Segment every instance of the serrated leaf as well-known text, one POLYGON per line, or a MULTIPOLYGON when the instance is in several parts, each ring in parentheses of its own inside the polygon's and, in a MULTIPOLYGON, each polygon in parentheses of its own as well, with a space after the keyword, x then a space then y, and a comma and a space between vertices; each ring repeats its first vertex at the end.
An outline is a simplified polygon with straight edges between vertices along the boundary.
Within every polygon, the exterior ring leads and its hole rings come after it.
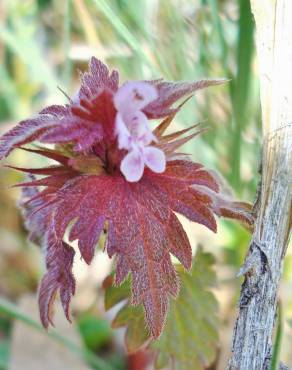
POLYGON ((131 294, 131 282, 129 278, 119 286, 113 285, 114 277, 111 275, 105 279, 103 286, 105 290, 105 309, 108 310, 125 300, 125 305, 122 307, 113 320, 112 325, 113 328, 117 328, 127 326, 125 337, 125 342, 128 353, 132 353, 137 351, 148 342, 150 336, 149 332, 146 328, 143 309, 141 305, 137 306, 132 306, 126 302, 130 300, 131 294))
POLYGON ((178 258, 186 269, 190 269, 192 259, 191 248, 186 234, 173 211, 179 212, 191 220, 202 224, 212 230, 216 230, 216 222, 209 204, 209 198, 196 191, 196 185, 208 187, 217 191, 217 184, 212 177, 201 165, 190 162, 180 161, 168 162, 166 171, 161 174, 155 174, 147 170, 139 183, 128 183, 124 178, 105 175, 83 175, 77 176, 67 182, 49 201, 55 203, 52 219, 55 226, 55 234, 59 242, 62 241, 65 231, 71 221, 76 220, 69 233, 69 242, 78 239, 78 245, 82 256, 89 265, 92 259, 96 245, 106 220, 109 224, 106 249, 110 257, 117 255, 117 265, 115 281, 119 285, 131 272, 132 276, 132 302, 135 306, 143 302, 147 320, 147 324, 152 336, 156 339, 161 333, 168 308, 169 296, 176 296, 179 289, 179 282, 174 268, 171 262, 170 253, 178 258))
MULTIPOLYGON (((176 300, 171 300, 169 312, 166 325, 160 339, 151 343, 151 347, 157 351, 156 364, 157 369, 164 367, 171 360, 177 370, 202 369, 214 361, 218 344, 218 320, 217 315, 218 305, 214 295, 209 289, 216 284, 216 276, 212 268, 214 261, 213 256, 199 249, 194 259, 194 265, 190 274, 184 271, 181 265, 176 267, 181 281, 181 288, 179 296, 176 300)), ((145 326, 142 306, 134 307, 128 304, 125 300, 130 300, 130 279, 118 287, 106 284, 105 301, 106 310, 123 301, 125 304, 113 320, 113 327, 127 326, 125 339, 127 350, 131 352, 136 351, 148 343, 150 337, 145 326)))
POLYGON ((0 138, 0 160, 7 156, 15 148, 19 147, 24 144, 31 142, 37 139, 54 124, 56 124, 57 119, 55 116, 48 114, 40 114, 36 117, 28 120, 21 121, 17 126, 13 128, 5 134, 0 138))
POLYGON ((52 223, 48 232, 47 232, 45 244, 46 248, 46 263, 47 271, 42 279, 39 290, 39 297, 40 317, 43 325, 46 329, 52 323, 53 309, 53 305, 56 298, 56 293, 60 290, 60 299, 67 319, 71 322, 69 308, 70 301, 75 292, 75 280, 72 271, 73 261, 75 253, 74 249, 66 243, 56 239, 55 227, 53 223, 52 223))
POLYGON ((135 352, 147 344, 150 340, 149 332, 146 327, 144 319, 144 312, 142 306, 132 306, 126 305, 119 311, 112 323, 112 328, 117 328, 122 327, 126 325, 127 329, 125 337, 125 344, 127 349, 129 353, 135 352))
POLYGON ((171 360, 176 370, 203 370, 215 360, 218 344, 218 319, 217 314, 218 308, 218 304, 214 295, 209 289, 216 284, 216 276, 212 268, 214 261, 213 256, 199 249, 194 260, 194 266, 190 274, 181 270, 179 273, 181 280, 181 289, 180 294, 177 300, 171 303, 167 323, 161 337, 158 341, 153 343, 152 347, 159 351, 156 362, 156 368, 160 369, 162 364, 165 365, 165 359, 171 360))
POLYGON ((172 104, 184 97, 192 94, 198 90, 206 88, 210 86, 219 85, 228 82, 226 79, 206 79, 193 82, 172 82, 161 80, 156 80, 151 82, 157 89, 159 98, 154 101, 145 107, 144 111, 147 116, 151 118, 163 118, 173 113, 177 112, 178 108, 172 108, 172 104))

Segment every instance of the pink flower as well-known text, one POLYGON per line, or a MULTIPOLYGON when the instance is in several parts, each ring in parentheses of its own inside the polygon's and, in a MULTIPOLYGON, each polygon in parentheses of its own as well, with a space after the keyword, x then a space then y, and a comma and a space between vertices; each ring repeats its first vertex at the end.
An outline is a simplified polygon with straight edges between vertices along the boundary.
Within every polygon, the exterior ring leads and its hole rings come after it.
POLYGON ((140 180, 143 174, 144 170, 144 166, 147 165, 153 172, 160 173, 164 172, 166 167, 166 163, 165 156, 162 150, 151 146, 137 146, 137 148, 133 148, 124 158, 121 163, 121 171, 124 175, 127 181, 132 182, 136 182, 140 180))
POLYGON ((148 145, 153 141, 157 142, 157 139, 148 126, 148 121, 147 116, 141 111, 149 104, 159 97, 156 88, 148 83, 136 81, 138 82, 129 82, 123 85, 117 92, 114 97, 114 103, 117 113, 115 122, 119 148, 129 150, 128 154, 122 159, 120 168, 127 181, 132 182, 136 182, 140 180, 143 174, 145 165, 147 165, 153 172, 160 173, 164 172, 166 167, 166 159, 162 150, 148 145))

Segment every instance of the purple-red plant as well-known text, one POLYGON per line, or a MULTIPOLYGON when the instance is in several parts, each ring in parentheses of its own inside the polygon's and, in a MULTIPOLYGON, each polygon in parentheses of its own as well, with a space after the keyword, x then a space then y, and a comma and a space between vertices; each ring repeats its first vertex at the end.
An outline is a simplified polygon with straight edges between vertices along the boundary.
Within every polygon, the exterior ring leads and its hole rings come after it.
POLYGON ((75 289, 75 281, 72 271, 75 250, 62 239, 70 224, 69 241, 77 240, 80 252, 87 265, 91 263, 102 230, 107 230, 106 251, 110 257, 116 256, 115 284, 120 284, 130 272, 132 276, 132 301, 134 305, 143 304, 150 333, 155 338, 160 335, 165 320, 170 295, 176 296, 179 289, 179 281, 171 260, 171 254, 175 256, 187 270, 191 268, 192 250, 186 234, 175 213, 182 214, 190 220, 201 224, 216 232, 215 214, 239 219, 252 225, 248 206, 225 198, 215 177, 200 164, 191 162, 188 157, 178 151, 179 147, 201 132, 195 126, 171 134, 164 134, 181 106, 173 107, 175 102, 199 89, 222 83, 222 80, 203 80, 191 83, 185 82, 174 83, 161 80, 127 82, 119 88, 118 74, 115 70, 110 74, 106 66, 96 58, 92 58, 89 67, 89 71, 83 75, 79 92, 66 106, 54 105, 44 109, 35 117, 21 122, 1 138, 0 155, 2 159, 17 147, 53 159, 58 164, 43 168, 16 168, 30 174, 30 181, 20 184, 24 189, 21 204, 31 239, 37 242, 41 240, 45 248, 47 271, 40 284, 39 293, 40 316, 44 327, 48 327, 52 320, 53 304, 58 290, 66 316, 70 321, 69 304, 75 289), (23 145, 34 141, 55 144, 54 150, 45 147, 23 148, 23 145), (153 131, 150 127, 149 120, 163 119, 153 131), (37 179, 35 175, 44 175, 37 179))

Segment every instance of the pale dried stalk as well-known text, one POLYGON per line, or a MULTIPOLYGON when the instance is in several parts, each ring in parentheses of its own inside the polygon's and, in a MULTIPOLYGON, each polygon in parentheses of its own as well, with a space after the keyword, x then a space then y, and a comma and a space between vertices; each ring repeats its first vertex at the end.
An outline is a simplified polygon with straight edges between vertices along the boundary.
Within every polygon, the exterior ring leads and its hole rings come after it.
POLYGON ((232 356, 229 362, 228 370, 268 370, 272 351, 272 337, 276 314, 277 294, 283 262, 291 231, 292 211, 292 78, 292 0, 251 0, 252 10, 255 18, 257 31, 257 48, 259 64, 264 143, 263 147, 261 191, 257 211, 255 229, 245 262, 240 271, 245 277, 242 287, 239 305, 239 314, 235 326, 232 347, 232 356))

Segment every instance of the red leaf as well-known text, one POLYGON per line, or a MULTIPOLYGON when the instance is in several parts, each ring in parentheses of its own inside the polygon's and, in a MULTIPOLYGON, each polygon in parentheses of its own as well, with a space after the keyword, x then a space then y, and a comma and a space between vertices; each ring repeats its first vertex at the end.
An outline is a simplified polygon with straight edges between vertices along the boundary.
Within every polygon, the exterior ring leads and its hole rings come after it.
POLYGON ((74 149, 77 151, 83 151, 89 148, 96 142, 100 141, 103 135, 102 131, 102 127, 97 123, 92 122, 94 121, 85 120, 71 113, 64 117, 58 126, 53 127, 49 130, 41 137, 41 141, 47 143, 59 143, 76 142, 74 149))
POLYGON ((52 319, 53 315, 53 306, 58 290, 60 293, 61 302, 66 316, 70 322, 69 304, 72 296, 75 292, 75 280, 72 271, 73 261, 75 252, 73 248, 61 240, 58 240, 55 235, 54 225, 51 224, 46 237, 46 262, 47 272, 42 279, 39 290, 39 300, 40 316, 43 326, 46 328, 53 323, 52 319))
POLYGON ((2 136, 0 140, 0 160, 7 156, 13 149, 21 146, 22 145, 33 141, 39 139, 41 135, 45 132, 51 127, 56 124, 57 117, 53 115, 49 114, 41 114, 35 118, 30 119, 22 121, 15 127, 2 136))
POLYGON ((26 173, 37 175, 60 175, 64 173, 64 169, 65 171, 67 168, 62 166, 58 166, 58 165, 46 167, 38 168, 25 168, 6 165, 5 167, 13 169, 26 173))
MULTIPOLYGON (((127 272, 122 272, 123 278, 130 271, 133 277, 133 304, 143 303, 151 333, 155 337, 159 336, 163 325, 168 305, 168 294, 176 295, 178 290, 178 283, 175 271, 170 260, 169 249, 174 239, 169 239, 167 221, 163 223, 142 204, 136 199, 135 195, 139 189, 135 190, 136 185, 127 183, 122 177, 117 178, 102 176, 79 176, 57 193, 59 200, 54 218, 57 238, 61 239, 68 223, 78 216, 77 226, 72 228, 70 236, 73 240, 78 236, 80 249, 86 259, 82 245, 88 245, 88 233, 93 230, 93 219, 97 220, 104 215, 110 221, 109 230, 110 235, 107 242, 108 254, 119 256, 117 268, 127 272)), ((183 245, 182 250, 190 247, 184 233, 179 241, 183 245)), ((170 210, 164 209, 169 219, 173 222, 174 215, 170 216, 170 210)), ((95 231, 94 240, 97 241, 99 236, 95 231)), ((186 265, 191 264, 187 260, 186 265)), ((99 227, 100 233, 103 228, 99 227)))
POLYGON ((168 82, 160 79, 150 82, 157 88, 158 94, 158 99, 149 104, 144 110, 145 114, 150 118, 162 118, 170 115, 176 112, 178 108, 171 108, 172 104, 183 97, 191 94, 198 90, 203 89, 210 86, 222 84, 228 81, 224 79, 216 79, 214 80, 210 79, 201 80, 193 82, 168 82))
POLYGON ((50 219, 52 209, 47 205, 54 200, 55 195, 55 191, 61 187, 75 174, 70 171, 64 171, 62 174, 49 176, 38 180, 32 174, 28 175, 29 181, 16 185, 22 187, 22 192, 19 204, 21 210, 25 221, 25 225, 29 233, 29 239, 37 245, 42 245, 42 240, 49 227, 50 219), (40 191, 36 188, 39 186, 46 186, 46 190, 40 191))
POLYGON ((61 241, 71 220, 75 220, 69 236, 70 241, 78 239, 78 244, 81 254, 87 263, 91 262, 94 253, 94 249, 106 220, 109 226, 106 248, 110 256, 117 256, 117 264, 116 283, 120 284, 130 271, 132 275, 133 291, 132 303, 136 305, 142 303, 145 309, 148 326, 153 337, 159 337, 163 326, 168 305, 169 295, 176 296, 179 288, 179 283, 170 258, 170 253, 177 257, 188 270, 191 266, 191 249, 187 236, 173 211, 180 212, 190 219, 203 224, 215 231, 216 225, 210 206, 211 201, 209 197, 198 190, 192 189, 197 183, 216 188, 216 183, 210 175, 200 165, 182 161, 169 162, 166 172, 159 174, 147 171, 139 183, 128 183, 123 177, 103 175, 98 176, 90 175, 79 176, 70 180, 56 193, 53 217, 56 238, 61 241))
POLYGON ((95 248, 98 241, 101 233, 103 229, 105 221, 105 217, 101 216, 96 219, 93 214, 92 220, 87 219, 86 227, 80 219, 74 224, 70 232, 69 238, 70 242, 74 241, 75 239, 79 239, 78 244, 81 254, 87 264, 90 264, 94 255, 95 248))
POLYGON ((221 192, 220 193, 216 193, 209 189, 202 190, 212 199, 212 206, 211 204, 213 210, 216 215, 238 220, 242 222, 246 226, 248 230, 252 231, 254 223, 254 217, 252 213, 252 207, 250 204, 243 202, 239 202, 235 201, 226 195, 221 192))
POLYGON ((119 78, 118 72, 114 70, 111 74, 110 74, 108 69, 106 65, 96 58, 92 57, 89 64, 89 72, 85 72, 82 76, 82 84, 79 93, 79 98, 81 99, 83 98, 90 99, 99 93, 101 88, 102 89, 106 88, 114 91, 118 90, 119 78))
MULTIPOLYGON (((40 194, 39 190, 34 187, 26 186, 26 183, 23 184, 23 186, 20 200, 18 204, 21 210, 23 217, 25 221, 25 225, 29 233, 29 239, 37 244, 41 244, 41 237, 46 231, 46 222, 38 222, 39 220, 43 220, 43 215, 39 214, 35 217, 31 217, 32 212, 37 206, 37 208, 42 204, 42 200, 40 198, 40 194)), ((33 183, 37 181, 33 175, 29 175, 28 177, 31 181, 27 183, 27 184, 33 183)))
POLYGON ((52 159, 60 163, 60 164, 67 165, 68 163, 69 158, 63 155, 57 151, 56 150, 52 150, 45 148, 35 149, 25 148, 21 147, 22 150, 33 153, 38 154, 47 158, 52 159))
POLYGON ((106 90, 98 90, 98 94, 87 99, 83 99, 71 105, 70 109, 57 126, 53 127, 44 134, 41 138, 41 142, 54 143, 58 143, 77 142, 73 150, 80 152, 88 150, 95 144, 101 141, 101 140, 105 134, 109 139, 113 139, 114 135, 114 130, 115 116, 116 112, 112 102, 113 91, 106 90))
POLYGON ((42 110, 41 110, 40 114, 48 114, 52 115, 56 117, 62 117, 66 115, 68 111, 69 107, 68 105, 64 106, 60 105, 52 105, 47 107, 42 110))
POLYGON ((51 188, 55 188, 58 189, 64 185, 66 181, 70 179, 71 177, 75 177, 77 173, 74 172, 70 170, 63 170, 63 172, 59 174, 56 174, 39 179, 38 180, 34 178, 34 180, 32 181, 15 184, 14 187, 25 187, 25 188, 41 186, 47 186, 51 188))
MULTIPOLYGON (((198 197, 198 190, 196 190, 196 186, 200 185, 216 191, 219 191, 217 183, 210 173, 205 170, 202 170, 202 165, 187 161, 176 160, 169 162, 166 171, 162 174, 156 174, 150 171, 147 171, 147 178, 150 182, 149 187, 158 188, 159 190, 159 196, 166 193, 168 196, 169 207, 173 210, 180 213, 192 221, 199 223, 216 232, 216 223, 211 206, 206 200, 198 197)), ((165 202, 167 200, 161 198, 161 202, 165 202)))

